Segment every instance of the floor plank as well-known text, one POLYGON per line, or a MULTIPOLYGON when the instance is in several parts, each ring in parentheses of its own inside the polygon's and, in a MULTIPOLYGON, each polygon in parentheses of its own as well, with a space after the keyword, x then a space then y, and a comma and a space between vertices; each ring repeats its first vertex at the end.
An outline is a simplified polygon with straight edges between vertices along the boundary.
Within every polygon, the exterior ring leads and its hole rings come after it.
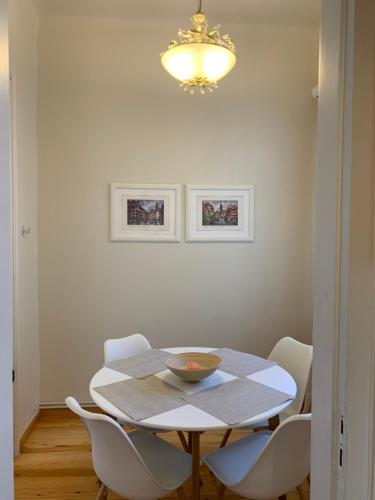
MULTIPOLYGON (((39 421, 24 444, 22 452, 15 460, 15 500, 31 500, 35 499, 54 500, 94 500, 98 489, 97 483, 91 460, 91 448, 89 438, 79 419, 67 409, 54 409, 50 410, 42 410, 39 421)), ((200 497, 204 500, 215 500, 218 484, 215 478, 211 475, 206 467, 202 465, 201 474, 203 484, 200 497)), ((222 437, 223 432, 202 433, 201 442, 202 453, 207 453, 216 449, 222 437)), ((177 435, 173 432, 160 434, 162 438, 176 445, 180 445, 177 435)), ((233 431, 229 441, 235 440, 248 432, 245 431, 233 431)), ((226 491, 225 500, 236 500, 243 498, 226 491)), ((298 500, 298 492, 291 492, 288 496, 288 500, 298 500)), ((187 495, 191 497, 191 486, 189 480, 184 487, 187 495)), ((307 500, 309 497, 309 490, 308 483, 304 482, 303 487, 307 500)), ((119 500, 120 497, 111 492, 107 499, 111 500, 119 500)), ((167 499, 178 499, 177 494, 173 493, 167 499)))
POLYGON ((91 459, 91 451, 73 451, 53 451, 38 453, 25 453, 18 456, 15 462, 14 472, 16 478, 33 477, 73 476, 85 476, 94 475, 91 459))

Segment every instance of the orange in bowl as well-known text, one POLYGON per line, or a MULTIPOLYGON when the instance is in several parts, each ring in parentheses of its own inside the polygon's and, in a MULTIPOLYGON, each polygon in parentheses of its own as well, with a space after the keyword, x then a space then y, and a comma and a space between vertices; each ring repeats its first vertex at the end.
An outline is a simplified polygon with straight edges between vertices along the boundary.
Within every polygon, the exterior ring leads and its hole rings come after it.
POLYGON ((198 382, 206 378, 215 372, 216 369, 220 366, 221 358, 215 354, 195 352, 189 352, 185 353, 177 354, 166 360, 165 364, 174 374, 182 379, 182 380, 190 382, 198 382))
POLYGON ((189 361, 186 365, 186 369, 192 371, 197 371, 201 369, 200 365, 197 362, 193 361, 189 361))

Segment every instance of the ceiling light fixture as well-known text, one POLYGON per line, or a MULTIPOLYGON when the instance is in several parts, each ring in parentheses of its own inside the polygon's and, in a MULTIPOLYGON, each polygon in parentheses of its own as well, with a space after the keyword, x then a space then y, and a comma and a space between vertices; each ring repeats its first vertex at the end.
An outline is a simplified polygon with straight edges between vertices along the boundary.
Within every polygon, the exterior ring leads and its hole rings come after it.
POLYGON ((235 46, 228 34, 221 35, 219 24, 209 31, 206 17, 202 11, 202 0, 198 0, 198 11, 191 18, 193 29, 187 30, 179 29, 178 33, 179 41, 171 41, 166 51, 161 54, 161 62, 166 71, 179 81, 182 88, 192 94, 198 89, 203 95, 208 89, 211 93, 217 86, 217 82, 230 72, 236 63, 235 46))

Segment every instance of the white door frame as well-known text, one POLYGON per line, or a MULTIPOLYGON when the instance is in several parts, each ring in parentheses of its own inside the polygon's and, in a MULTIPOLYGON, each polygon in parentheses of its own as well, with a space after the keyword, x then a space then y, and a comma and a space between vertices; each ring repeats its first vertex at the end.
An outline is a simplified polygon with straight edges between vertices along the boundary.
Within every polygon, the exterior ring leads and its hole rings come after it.
MULTIPOLYGON (((353 127, 353 116, 357 110, 354 83, 360 71, 355 65, 355 34, 362 31, 358 24, 358 13, 371 4, 372 0, 322 0, 317 160, 315 211, 314 325, 313 330, 314 352, 311 487, 311 500, 354 500, 353 491, 358 500, 374 500, 372 462, 373 416, 374 404, 373 381, 361 381, 354 371, 360 362, 362 376, 369 378, 374 376, 374 344, 371 326, 375 324, 373 301, 373 227, 374 191, 374 173, 369 161, 368 149, 354 159, 352 148, 354 132, 358 132, 359 121, 353 127), (370 442, 369 453, 365 444, 370 442)), ((369 93, 361 95, 361 109, 373 106, 369 93)), ((368 142, 358 148, 368 148, 368 142)))
POLYGON ((10 110, 9 87, 9 53, 7 0, 0 0, 0 395, 1 407, 0 430, 0 474, 1 496, 4 500, 13 500, 13 393, 12 380, 13 358, 13 299, 12 284, 13 280, 12 247, 12 183, 10 149, 10 110))
POLYGON ((330 500, 335 498, 336 480, 335 451, 337 447, 336 438, 337 418, 337 394, 339 339, 339 301, 340 275, 339 271, 342 180, 343 123, 345 38, 345 0, 322 0, 321 10, 320 61, 318 118, 316 189, 315 199, 314 304, 313 336, 314 352, 312 387, 313 416, 312 421, 311 500, 330 500))
POLYGON ((349 37, 346 54, 347 67, 345 83, 344 122, 343 179, 344 183, 342 233, 348 233, 342 245, 344 257, 341 268, 343 297, 340 314, 340 335, 341 343, 339 369, 339 406, 343 419, 343 435, 339 444, 342 454, 342 467, 337 467, 339 487, 336 498, 374 500, 373 484, 374 472, 374 417, 375 337, 374 333, 375 315, 374 221, 375 216, 375 0, 348 0, 348 17, 347 30, 349 37))

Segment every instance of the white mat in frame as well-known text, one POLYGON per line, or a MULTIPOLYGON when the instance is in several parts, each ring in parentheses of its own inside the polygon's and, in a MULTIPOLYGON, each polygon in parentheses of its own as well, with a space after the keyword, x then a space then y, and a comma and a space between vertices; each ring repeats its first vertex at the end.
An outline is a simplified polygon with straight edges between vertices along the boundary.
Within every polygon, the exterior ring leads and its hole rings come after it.
POLYGON ((186 185, 186 240, 192 242, 217 242, 221 241, 242 242, 254 242, 254 185, 226 186, 192 185, 186 185))
POLYGON ((181 185, 137 184, 110 183, 110 241, 160 242, 180 242, 181 212, 181 185))

